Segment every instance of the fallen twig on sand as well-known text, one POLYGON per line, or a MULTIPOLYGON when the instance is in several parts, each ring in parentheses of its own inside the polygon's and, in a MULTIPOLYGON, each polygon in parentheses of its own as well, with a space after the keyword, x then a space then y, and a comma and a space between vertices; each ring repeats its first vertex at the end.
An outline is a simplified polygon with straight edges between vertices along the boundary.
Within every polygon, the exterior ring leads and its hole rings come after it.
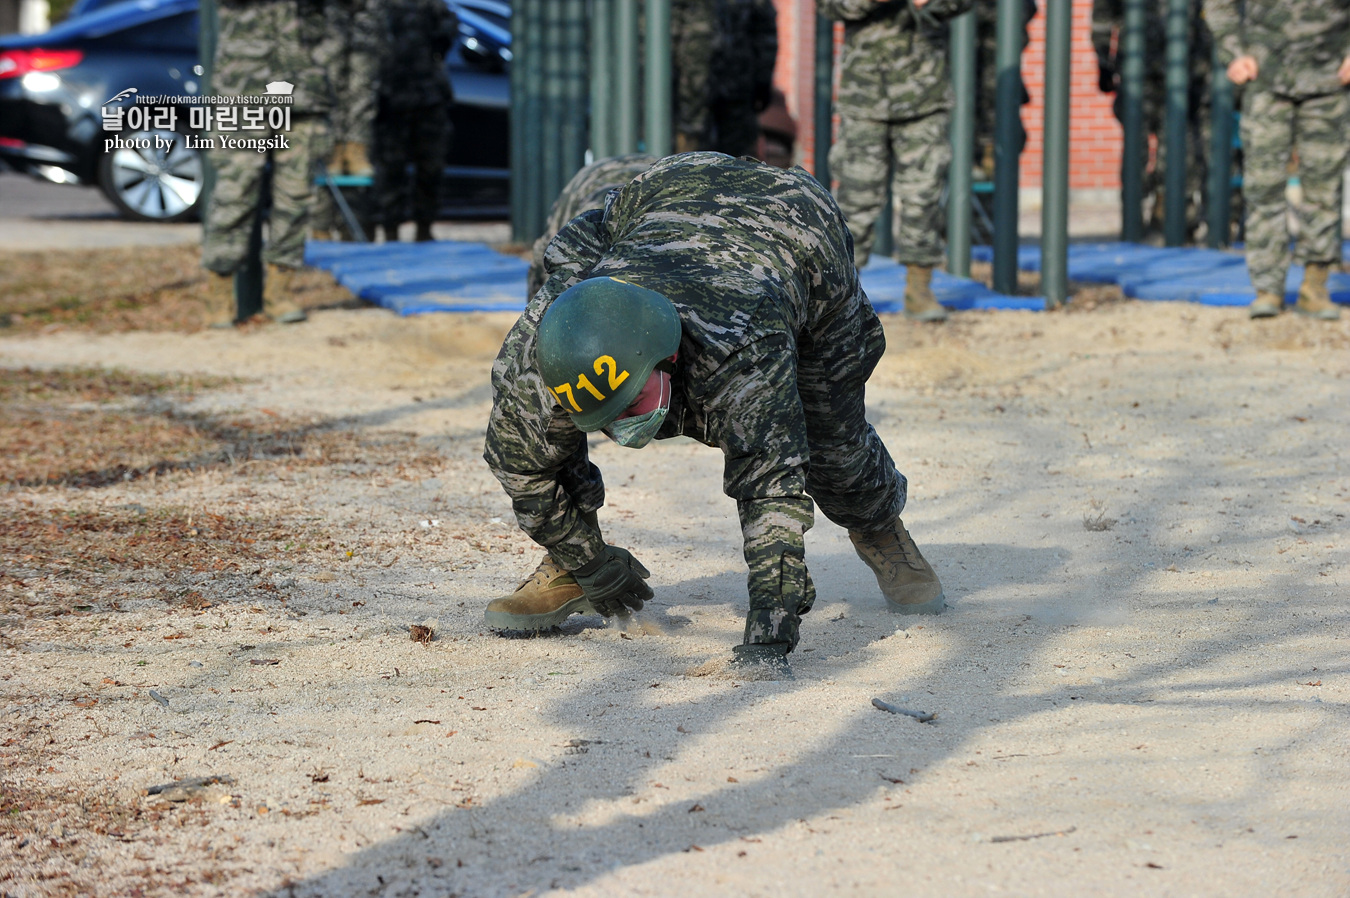
POLYGON ((917 711, 906 709, 893 705, 878 698, 873 698, 872 703, 874 707, 887 712, 912 717, 920 722, 927 723, 936 719, 937 714, 917 711))

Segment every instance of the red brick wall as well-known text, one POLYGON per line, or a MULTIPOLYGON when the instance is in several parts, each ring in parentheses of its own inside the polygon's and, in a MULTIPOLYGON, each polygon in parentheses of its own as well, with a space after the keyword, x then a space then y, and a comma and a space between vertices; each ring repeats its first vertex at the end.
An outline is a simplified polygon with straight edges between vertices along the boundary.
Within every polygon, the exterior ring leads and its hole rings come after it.
MULTIPOLYGON (((1090 41, 1091 4, 1085 0, 1076 0, 1072 29, 1070 155, 1070 190, 1100 189, 1118 191, 1121 142, 1121 130, 1111 112, 1112 96, 1098 92, 1095 56, 1090 41)), ((815 38, 815 0, 777 0, 780 49, 774 83, 786 95, 788 107, 798 124, 797 161, 809 170, 813 167, 814 153, 813 112, 815 38)), ((1021 110, 1028 137, 1027 147, 1021 158, 1020 180, 1023 187, 1038 188, 1041 184, 1043 129, 1045 6, 1067 0, 1041 0, 1041 11, 1030 25, 1030 43, 1024 54, 1022 68, 1032 101, 1021 110)), ((836 45, 840 42, 842 29, 836 27, 836 45)))
MULTIPOLYGON (((1122 135, 1120 127, 1111 110, 1113 96, 1098 91, 1096 58, 1091 43, 1091 3, 1079 0, 1073 7, 1070 89, 1070 190, 1105 189, 1118 190, 1122 135)), ((1030 25, 1030 43, 1023 54, 1022 71, 1032 101, 1022 109, 1022 119, 1028 135, 1027 146, 1021 158, 1020 181, 1023 187, 1041 186, 1044 114, 1045 8, 1051 3, 1061 3, 1069 0, 1042 0, 1041 9, 1030 25)))

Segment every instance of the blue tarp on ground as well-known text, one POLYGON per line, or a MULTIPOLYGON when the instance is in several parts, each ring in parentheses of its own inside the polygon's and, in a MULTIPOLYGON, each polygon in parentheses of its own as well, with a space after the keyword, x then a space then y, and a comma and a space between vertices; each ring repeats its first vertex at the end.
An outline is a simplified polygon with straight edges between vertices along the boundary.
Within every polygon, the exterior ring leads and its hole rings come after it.
MULTIPOLYGON (((1114 242, 1093 244, 1071 244, 1068 251, 1068 276, 1071 281, 1119 284, 1127 297, 1147 300, 1188 301, 1217 306, 1246 306, 1254 300, 1255 294, 1241 253, 1195 248, 1159 248, 1127 243, 1114 242)), ((1328 280, 1332 298, 1337 303, 1350 304, 1350 276, 1336 271, 1328 280)), ((1041 271, 1041 254, 1039 246, 1021 246, 1018 251, 1018 268, 1027 271, 1041 271)), ((1286 281, 1286 301, 1293 303, 1303 278, 1303 267, 1293 265, 1286 281)), ((992 247, 973 247, 972 258, 977 261, 992 261, 992 247)), ((1345 246, 1345 255, 1350 257, 1350 241, 1345 246)))
MULTIPOLYGON (((338 282, 363 299, 405 315, 430 312, 519 311, 524 309, 528 263, 514 256, 504 255, 481 243, 437 242, 422 243, 364 244, 311 241, 306 247, 306 263, 330 271, 338 282)), ((1008 296, 996 293, 980 283, 934 272, 933 291, 941 304, 953 310, 986 309, 1044 310, 1044 298, 1008 296)), ((902 310, 906 269, 889 259, 874 258, 861 272, 862 283, 878 312, 897 312, 902 310)))

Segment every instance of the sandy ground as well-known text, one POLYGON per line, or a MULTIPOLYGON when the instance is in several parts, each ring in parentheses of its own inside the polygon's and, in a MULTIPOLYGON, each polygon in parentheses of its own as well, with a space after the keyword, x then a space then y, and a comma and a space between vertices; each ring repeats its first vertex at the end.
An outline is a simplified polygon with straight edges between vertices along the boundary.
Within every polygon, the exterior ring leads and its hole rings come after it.
POLYGON ((592 443, 611 490, 601 526, 652 568, 656 600, 625 628, 578 616, 549 638, 505 639, 483 628, 482 606, 532 569, 539 553, 514 527, 507 501, 480 459, 490 363, 509 316, 395 318, 379 310, 325 310, 303 326, 223 334, 50 334, 0 340, 0 367, 97 366, 237 379, 159 403, 165 415, 320 422, 373 446, 392 432, 411 434, 397 451, 296 463, 233 458, 95 486, 12 486, 0 495, 9 515, 178 508, 197 520, 272 522, 312 548, 211 568, 116 568, 92 581, 8 557, 12 591, 3 616, 4 830, 0 845, 0 892, 6 895, 516 896, 521 895, 1350 895, 1350 616, 1346 578, 1350 501, 1350 322, 1247 321, 1243 310, 1112 302, 1088 312, 964 314, 942 328, 887 320, 890 347, 868 391, 871 418, 911 482, 906 522, 945 581, 949 611, 923 620, 890 615, 841 529, 818 517, 807 554, 819 593, 789 680, 737 679, 723 665, 742 628, 745 577, 733 504, 721 494, 719 454, 682 440, 633 451, 592 443), (144 794, 150 787, 192 777, 225 777, 189 795, 144 794), (938 715, 928 724, 874 709, 873 698, 938 715), (435 641, 414 643, 408 625, 432 623, 435 641))

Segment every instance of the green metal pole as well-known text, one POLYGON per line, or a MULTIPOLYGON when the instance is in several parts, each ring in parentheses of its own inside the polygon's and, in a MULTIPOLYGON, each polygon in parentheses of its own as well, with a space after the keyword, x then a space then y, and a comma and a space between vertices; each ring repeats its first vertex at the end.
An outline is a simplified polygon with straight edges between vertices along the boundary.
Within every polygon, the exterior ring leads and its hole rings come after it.
POLYGON ((949 186, 947 212, 948 270, 958 277, 970 277, 972 210, 971 209, 976 95, 975 70, 976 28, 975 13, 971 10, 952 20, 950 56, 955 102, 952 112, 950 130, 952 157, 948 179, 949 186))
POLYGON ((638 152, 640 139, 640 52, 641 38, 638 0, 616 0, 618 5, 617 26, 617 64, 616 83, 618 126, 618 138, 616 151, 622 154, 638 152))
POLYGON ((588 100, 586 10, 585 0, 562 0, 564 24, 564 73, 565 93, 564 116, 561 132, 561 166, 564 185, 584 164, 584 157, 587 144, 587 127, 586 120, 588 100))
POLYGON ((833 104, 834 21, 822 15, 816 15, 813 134, 814 138, 813 172, 816 179, 828 190, 831 184, 828 156, 832 141, 833 121, 833 104))
POLYGON ((1164 237, 1167 247, 1178 247, 1185 243, 1187 227, 1186 215, 1187 199, 1187 149, 1189 73, 1189 0, 1168 0, 1166 26, 1166 120, 1164 138, 1166 144, 1164 237))
POLYGON ((646 0, 646 73, 645 132, 646 152, 662 158, 672 153, 672 68, 670 22, 671 18, 671 0, 646 0))
POLYGON ((1046 7, 1046 69, 1045 76, 1042 235, 1042 287, 1048 308, 1056 308, 1064 304, 1068 297, 1067 257, 1068 227, 1070 87, 1072 0, 1048 0, 1046 7))
POLYGON ((546 136, 543 129, 544 111, 543 93, 546 74, 546 59, 544 33, 545 7, 553 0, 525 0, 521 3, 526 12, 525 28, 528 55, 525 60, 526 100, 527 115, 523 136, 526 142, 525 203, 524 207, 526 231, 525 241, 532 241, 543 232, 548 207, 554 197, 545 195, 544 166, 546 136))
POLYGON ((613 54, 613 0, 592 0, 590 43, 590 140, 589 144, 596 159, 604 158, 615 155, 612 142, 614 127, 613 81, 610 74, 613 54))
POLYGON ((1023 17, 1021 0, 997 0, 996 53, 997 80, 996 97, 994 196, 994 230, 993 289, 1004 294, 1015 294, 1017 287, 1017 274, 1021 80, 1020 74, 1021 40, 1023 17))
POLYGON ((510 203, 513 241, 526 243, 530 238, 526 212, 527 182, 530 158, 527 145, 529 105, 528 63, 531 55, 529 46, 527 21, 530 15, 530 0, 517 0, 511 19, 512 35, 512 58, 510 74, 510 203))
POLYGON ((544 205, 544 216, 563 186, 561 131, 564 115, 565 89, 563 7, 561 0, 543 0, 540 12, 542 26, 540 34, 543 57, 543 78, 539 88, 542 98, 541 109, 541 166, 540 199, 544 205))
POLYGON ((1208 214, 1207 243, 1211 248, 1221 248, 1228 245, 1230 237, 1231 202, 1232 198, 1233 120, 1234 105, 1233 86, 1219 60, 1219 49, 1215 45, 1212 69, 1211 136, 1206 206, 1208 214))
POLYGON ((1120 99, 1122 110, 1123 145, 1122 178, 1122 240, 1129 242, 1140 242, 1143 238, 1143 170, 1146 163, 1147 143, 1143 128, 1142 94, 1143 90, 1145 41, 1145 0, 1125 0, 1122 32, 1119 37, 1119 56, 1122 60, 1120 84, 1120 99))
POLYGON ((892 167, 888 168, 887 183, 884 202, 875 226, 875 236, 873 246, 873 254, 882 257, 891 257, 895 251, 894 240, 894 195, 892 190, 891 181, 894 171, 892 162, 892 167))

